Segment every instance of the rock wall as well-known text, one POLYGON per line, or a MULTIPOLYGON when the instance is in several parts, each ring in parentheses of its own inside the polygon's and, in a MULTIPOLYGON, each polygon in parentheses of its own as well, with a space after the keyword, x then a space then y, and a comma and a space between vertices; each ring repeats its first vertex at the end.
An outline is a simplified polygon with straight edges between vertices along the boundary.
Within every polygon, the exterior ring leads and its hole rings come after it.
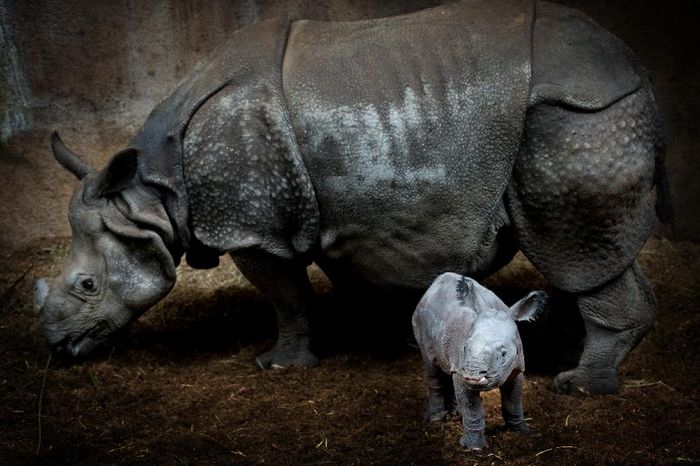
MULTIPOLYGON (((194 65, 228 37, 230 33, 252 22, 276 16, 321 19, 358 19, 396 14, 434 5, 435 1, 424 0, 376 2, 344 0, 330 2, 255 0, 223 1, 194 0, 184 1, 158 0, 143 1, 131 0, 102 1, 88 0, 39 1, 3 0, 2 28, 10 33, 5 54, 12 63, 5 67, 7 87, 18 95, 28 94, 32 114, 36 116, 36 126, 64 125, 77 117, 88 124, 111 125, 122 128, 138 125, 157 102, 169 94, 179 81, 194 65)), ((22 105, 18 98, 15 107, 22 105)))
POLYGON ((1 0, 0 5, 0 76, 2 80, 0 88, 0 108, 2 112, 0 116, 0 140, 8 140, 13 134, 30 129, 31 125, 29 101, 29 85, 24 74, 16 44, 15 25, 8 16, 8 11, 5 2, 1 0))

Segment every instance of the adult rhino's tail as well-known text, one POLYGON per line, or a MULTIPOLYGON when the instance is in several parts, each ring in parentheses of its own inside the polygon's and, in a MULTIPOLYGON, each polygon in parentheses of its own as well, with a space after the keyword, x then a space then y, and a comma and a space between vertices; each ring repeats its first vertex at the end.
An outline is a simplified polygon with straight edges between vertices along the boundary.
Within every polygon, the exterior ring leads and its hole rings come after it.
POLYGON ((658 102, 654 96, 654 102, 657 109, 656 113, 659 126, 662 130, 661 136, 656 143, 654 183, 656 188, 656 203, 655 208, 657 216, 661 222, 674 228, 674 212, 668 177, 665 162, 667 148, 665 139, 666 129, 665 119, 658 109, 658 102))
POLYGON ((674 213, 666 167, 664 162, 665 156, 665 145, 663 145, 657 155, 655 161, 655 172, 654 179, 656 187, 656 203, 655 207, 658 218, 662 223, 670 225, 673 229, 674 223, 674 213))

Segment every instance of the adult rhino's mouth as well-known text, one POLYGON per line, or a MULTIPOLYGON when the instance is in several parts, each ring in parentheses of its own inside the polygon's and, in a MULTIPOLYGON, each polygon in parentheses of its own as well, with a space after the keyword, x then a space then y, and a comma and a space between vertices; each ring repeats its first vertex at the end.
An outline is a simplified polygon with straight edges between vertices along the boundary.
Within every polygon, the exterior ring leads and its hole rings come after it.
POLYGON ((56 356, 60 358, 80 358, 85 356, 95 348, 99 344, 96 340, 86 335, 74 336, 68 335, 56 344, 52 345, 52 349, 56 356))
POLYGON ((57 342, 50 346, 58 358, 67 357, 75 359, 82 358, 86 356, 107 339, 108 335, 108 326, 105 321, 101 321, 91 329, 83 333, 70 333, 57 342))

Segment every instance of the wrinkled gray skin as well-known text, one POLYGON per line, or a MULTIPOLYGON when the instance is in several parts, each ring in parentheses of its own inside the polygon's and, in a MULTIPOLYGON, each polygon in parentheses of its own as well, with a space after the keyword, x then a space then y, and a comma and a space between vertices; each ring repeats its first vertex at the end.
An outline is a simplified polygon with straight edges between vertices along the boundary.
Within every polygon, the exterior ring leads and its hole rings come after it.
POLYGON ((484 436, 485 415, 480 392, 500 388, 503 417, 509 429, 525 433, 532 431, 523 418, 522 395, 525 368, 522 344, 515 322, 534 319, 546 301, 546 295, 539 291, 531 293, 509 308, 495 294, 472 279, 452 273, 445 273, 437 278, 419 302, 412 320, 415 337, 421 352, 428 379, 428 405, 425 420, 437 421, 446 419, 455 407, 462 416, 464 431, 459 444, 471 450, 480 450, 488 446, 484 436))
POLYGON ((660 116, 648 81, 628 48, 580 12, 544 2, 470 0, 398 17, 348 23, 267 20, 240 30, 153 111, 126 151, 114 157, 104 169, 94 172, 54 136, 54 156, 82 180, 68 208, 73 236, 72 251, 60 277, 37 284, 36 299, 47 338, 54 347, 80 357, 129 322, 170 291, 181 255, 195 267, 214 267, 221 255, 229 252, 244 275, 272 301, 276 310, 279 336, 274 348, 257 359, 261 367, 309 366, 318 363, 311 350, 306 313, 312 297, 305 266, 315 260, 337 285, 364 283, 386 288, 426 289, 439 274, 449 271, 482 278, 506 264, 519 248, 554 286, 575 295, 586 329, 586 342, 579 366, 556 376, 555 385, 563 392, 610 393, 618 390, 617 366, 654 324, 655 296, 635 260, 654 223, 654 186, 661 206, 667 197, 660 116))

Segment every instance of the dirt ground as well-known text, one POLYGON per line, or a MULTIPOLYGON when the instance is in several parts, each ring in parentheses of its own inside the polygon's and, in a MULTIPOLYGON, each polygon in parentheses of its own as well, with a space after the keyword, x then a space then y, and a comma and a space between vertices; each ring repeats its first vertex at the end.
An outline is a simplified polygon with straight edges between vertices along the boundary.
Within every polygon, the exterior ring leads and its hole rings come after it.
MULTIPOLYGON (((547 319, 522 329, 529 361, 525 395, 526 416, 536 432, 530 437, 502 431, 497 392, 486 393, 488 451, 470 455, 457 444, 462 428, 458 421, 428 424, 422 421, 426 391, 418 352, 410 331, 410 304, 399 302, 374 306, 351 303, 334 291, 316 268, 310 270, 320 301, 313 322, 322 365, 310 370, 258 371, 253 357, 273 344, 274 322, 273 311, 227 259, 212 271, 195 271, 181 265, 176 289, 110 346, 81 365, 62 367, 52 360, 46 369, 49 354, 32 309, 32 284, 35 277, 56 274, 70 242, 66 239, 40 242, 25 250, 3 257, 0 284, 0 464, 354 464, 688 464, 700 462, 700 425, 697 420, 700 389, 700 315, 697 308, 700 296, 700 245, 651 239, 639 259, 655 285, 659 303, 658 325, 622 365, 623 387, 618 395, 577 398, 553 394, 549 385, 564 352, 541 334, 547 319)), ((486 282, 510 302, 531 288, 547 286, 525 258, 520 256, 508 267, 486 282)), ((562 315, 565 298, 554 299, 548 317, 562 315)))

